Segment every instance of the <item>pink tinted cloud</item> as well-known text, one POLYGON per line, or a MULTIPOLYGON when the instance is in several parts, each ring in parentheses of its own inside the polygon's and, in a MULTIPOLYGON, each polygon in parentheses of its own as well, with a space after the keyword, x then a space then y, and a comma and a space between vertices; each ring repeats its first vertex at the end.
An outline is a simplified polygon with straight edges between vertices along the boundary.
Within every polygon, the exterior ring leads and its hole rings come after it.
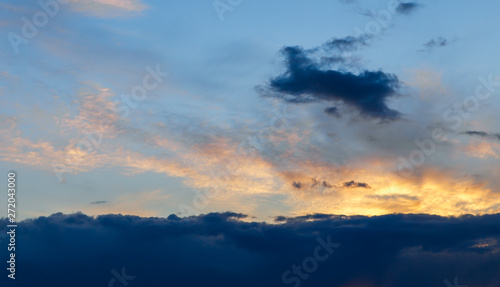
POLYGON ((148 8, 141 0, 71 0, 70 4, 73 10, 79 12, 95 16, 104 17, 109 17, 126 16, 132 13, 136 13, 144 11, 148 8))

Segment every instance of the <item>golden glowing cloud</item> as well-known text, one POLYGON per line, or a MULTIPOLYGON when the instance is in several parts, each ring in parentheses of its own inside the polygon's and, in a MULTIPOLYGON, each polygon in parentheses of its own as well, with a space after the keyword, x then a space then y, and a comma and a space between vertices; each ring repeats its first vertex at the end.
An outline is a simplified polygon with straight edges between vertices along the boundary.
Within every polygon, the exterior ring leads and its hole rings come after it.
MULTIPOLYGON (((261 210, 268 198, 278 195, 284 198, 283 204, 287 206, 291 215, 302 215, 308 213, 330 213, 350 215, 377 215, 391 213, 425 213, 449 215, 493 213, 500 211, 500 196, 487 184, 488 178, 476 178, 465 170, 447 168, 429 164, 418 169, 412 177, 406 178, 400 177, 395 170, 396 164, 395 159, 389 156, 358 156, 338 163, 327 161, 315 148, 301 149, 304 143, 310 144, 312 134, 293 128, 271 132, 265 138, 261 138, 260 149, 250 142, 243 142, 229 136, 224 137, 204 133, 206 126, 195 131, 187 139, 165 133, 156 133, 145 126, 141 128, 141 137, 136 139, 137 146, 124 145, 128 131, 137 129, 131 121, 119 117, 113 110, 114 93, 108 89, 90 85, 78 93, 76 101, 66 108, 62 116, 52 116, 54 128, 64 140, 52 141, 47 138, 34 141, 22 132, 17 118, 4 116, 0 128, 0 137, 4 144, 0 148, 0 158, 4 161, 15 162, 52 171, 54 162, 64 167, 64 173, 76 174, 103 167, 118 168, 132 174, 152 172, 183 178, 186 186, 210 194, 210 205, 200 213, 215 208, 251 213, 261 210), (92 144, 89 133, 102 140, 99 145, 92 144), (91 143, 90 147, 81 143, 91 143)), ((482 159, 498 156, 497 142, 473 142, 465 146, 459 141, 453 141, 455 145, 469 156, 482 159)), ((112 205, 93 207, 96 211, 100 208, 106 212, 138 213, 141 208, 133 209, 129 206, 116 203, 112 205)), ((156 192, 149 194, 144 194, 144 198, 160 202, 168 199, 161 193, 156 192)))

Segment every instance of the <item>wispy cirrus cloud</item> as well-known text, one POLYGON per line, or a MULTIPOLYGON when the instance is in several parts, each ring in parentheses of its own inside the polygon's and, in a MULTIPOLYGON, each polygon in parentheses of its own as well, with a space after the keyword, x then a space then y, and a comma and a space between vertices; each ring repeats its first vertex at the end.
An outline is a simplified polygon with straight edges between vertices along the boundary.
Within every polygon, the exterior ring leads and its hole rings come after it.
POLYGON ((492 143, 486 142, 482 141, 484 142, 474 142, 464 147, 463 150, 467 155, 472 157, 479 158, 494 158, 499 159, 499 154, 498 156, 497 152, 500 152, 500 144, 496 143, 492 143))
MULTIPOLYGON (((240 145, 247 135, 252 135, 252 130, 245 130, 236 135, 207 123, 169 121, 167 125, 157 125, 161 117, 140 126, 134 121, 121 119, 113 109, 113 101, 117 94, 110 89, 87 84, 75 93, 75 100, 57 110, 58 116, 48 112, 44 117, 52 120, 52 125, 43 125, 49 131, 55 131, 60 139, 54 140, 44 132, 36 141, 24 132, 19 118, 4 116, 1 138, 5 144, 0 150, 2 160, 51 171, 53 162, 65 165, 70 182, 74 174, 83 174, 95 170, 110 169, 131 175, 151 173, 180 178, 186 187, 198 189, 210 188, 219 194, 210 200, 209 208, 233 208, 250 212, 261 209, 268 198, 279 195, 290 214, 301 214, 313 212, 329 213, 333 210, 349 215, 358 214, 375 215, 390 212, 415 213, 429 212, 448 215, 469 213, 478 214, 500 211, 494 182, 487 183, 491 178, 487 173, 481 178, 470 177, 475 171, 474 165, 450 172, 445 165, 430 163, 419 168, 414 178, 404 179, 395 174, 395 164, 390 152, 401 148, 401 143, 412 142, 413 136, 407 139, 399 135, 397 145, 391 142, 394 137, 389 126, 379 125, 375 128, 364 122, 348 125, 350 133, 340 134, 324 142, 329 149, 323 150, 315 132, 302 120, 290 118, 290 127, 268 134, 261 151, 254 154, 241 151, 240 145), (107 123, 102 144, 90 151, 76 145, 87 138, 86 133, 100 128, 102 120, 107 123), (343 143, 353 138, 357 140, 357 151, 350 153, 343 143), (329 157, 327 150, 336 150, 336 157, 329 157), (385 134, 382 139, 375 136, 381 133, 385 134), (319 147, 311 150, 310 145, 319 147)), ((104 205, 107 212, 117 211, 146 214, 139 209, 109 203, 104 205)), ((474 149, 474 160, 487 160, 488 151, 478 147, 474 149)), ((461 152, 467 143, 449 142, 449 152, 461 152)), ((405 127, 407 123, 400 121, 394 125, 405 127)))
POLYGON ((142 0, 69 0, 69 5, 72 10, 94 16, 103 17, 109 17, 126 16, 135 14, 145 10, 149 7, 144 4, 142 0))

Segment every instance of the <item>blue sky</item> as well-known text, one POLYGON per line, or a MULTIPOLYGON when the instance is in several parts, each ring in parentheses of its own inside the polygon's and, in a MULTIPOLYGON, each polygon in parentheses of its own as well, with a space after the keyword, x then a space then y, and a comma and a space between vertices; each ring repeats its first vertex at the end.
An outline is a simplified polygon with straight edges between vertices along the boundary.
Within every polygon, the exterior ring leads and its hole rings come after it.
POLYGON ((245 213, 266 221, 278 215, 297 216, 315 212, 372 215, 397 212, 448 215, 497 213, 500 208, 500 182, 497 177, 500 148, 498 116, 498 85, 489 91, 492 95, 478 102, 478 107, 462 115, 446 113, 467 98, 477 99, 476 90, 485 81, 500 81, 500 72, 495 60, 497 41, 493 29, 500 3, 492 1, 479 5, 464 1, 437 1, 417 2, 405 11, 395 9, 401 2, 385 1, 245 1, 219 16, 213 2, 73 0, 59 6, 59 11, 25 44, 11 45, 12 33, 22 37, 23 16, 33 22, 33 15, 43 10, 37 3, 28 1, 7 1, 1 4, 0 79, 0 115, 2 122, 1 168, 6 173, 15 169, 19 175, 21 218, 80 211, 91 215, 117 213, 147 216, 189 215, 230 210, 245 213), (368 117, 359 108, 360 99, 304 93, 315 99, 307 103, 294 103, 266 92, 284 92, 272 86, 272 80, 289 74, 284 47, 301 47, 303 55, 316 61, 318 72, 331 71, 358 76, 367 70, 397 76, 399 86, 383 100, 387 107, 399 113, 399 119, 368 117), (322 49, 327 41, 363 36, 367 42, 342 53, 322 49), (159 70, 163 79, 140 100, 132 100, 128 107, 122 96, 143 88, 146 75, 150 84, 155 83, 150 70, 159 70), (415 142, 432 140, 432 132, 441 128, 448 136, 428 155, 415 142), (415 151, 426 156, 423 163, 411 167, 411 174, 400 175, 401 158, 410 160, 415 151), (328 66, 324 58, 339 56, 344 62, 328 66), (333 116, 322 111, 331 106, 338 108, 340 116, 333 116), (95 146, 88 135, 103 139, 95 146), (201 193, 207 203, 195 204, 201 193), (63 165, 64 169, 54 170, 53 164, 63 165))

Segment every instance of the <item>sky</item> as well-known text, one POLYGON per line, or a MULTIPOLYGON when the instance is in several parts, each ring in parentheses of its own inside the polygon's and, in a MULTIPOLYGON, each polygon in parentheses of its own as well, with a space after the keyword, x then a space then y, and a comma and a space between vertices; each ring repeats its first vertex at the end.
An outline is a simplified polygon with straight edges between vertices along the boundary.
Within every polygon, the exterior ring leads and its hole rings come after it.
POLYGON ((171 2, 77 0, 45 7, 52 16, 43 17, 43 7, 34 2, 7 1, 2 4, 1 83, 2 144, 0 154, 2 171, 19 171, 23 209, 21 218, 80 211, 89 214, 119 213, 145 216, 192 215, 229 210, 251 214, 265 221, 279 215, 298 216, 315 212, 351 215, 378 215, 390 213, 428 213, 440 215, 486 214, 499 212, 498 158, 500 150, 498 115, 500 76, 494 57, 498 43, 491 31, 491 23, 496 23, 495 2, 472 7, 465 1, 430 1, 423 3, 384 1, 319 1, 313 5, 297 1, 241 1, 194 4, 171 2), (463 21, 464 12, 472 16, 476 21, 463 21))
MULTIPOLYGON (((401 232, 400 219, 410 228, 403 237, 412 235, 415 220, 433 231, 440 222, 460 235, 467 223, 478 221, 477 233, 454 240, 444 238, 421 245, 414 242, 430 240, 432 233, 415 235, 418 239, 389 247, 383 274, 365 267, 355 274, 346 273, 333 286, 401 286, 397 260, 408 260, 415 251, 417 264, 451 262, 456 255, 466 261, 498 264, 496 241, 499 226, 494 219, 500 211, 500 120, 500 69, 496 61, 500 42, 494 31, 500 2, 484 1, 481 5, 467 1, 332 0, 302 1, 225 0, 201 1, 94 0, 52 0, 30 1, 5 0, 0 5, 0 168, 4 175, 15 170, 19 189, 17 219, 26 221, 26 232, 45 238, 37 226, 81 225, 82 231, 67 230, 58 240, 78 238, 78 232, 109 232, 105 224, 151 224, 155 244, 161 244, 162 233, 155 238, 156 228, 167 225, 195 241, 221 245, 225 255, 232 248, 246 258, 240 266, 220 265, 212 277, 226 276, 228 282, 241 271, 230 269, 278 266, 276 255, 256 247, 260 255, 253 256, 251 246, 241 246, 228 239, 232 229, 266 229, 271 235, 254 235, 271 244, 274 232, 288 232, 292 241, 305 230, 324 235, 340 227, 339 239, 350 241, 349 225, 371 226, 387 220, 389 232, 401 232), (191 224, 224 225, 227 230, 187 235, 191 224), (346 216, 340 224, 333 215, 346 216), (469 247, 479 244, 488 250, 469 247), (351 282, 351 275, 362 281, 351 282)), ((496 286, 500 279, 485 271, 483 279, 467 275, 471 286, 496 286)), ((429 285, 443 285, 444 271, 418 282, 429 285)), ((379 238, 369 228, 357 230, 367 238, 379 238)), ((449 282, 465 268, 463 264, 449 273, 449 282)), ((0 218, 7 214, 7 204, 0 205, 0 218)), ((212 267, 199 266, 204 273, 212 267)))

